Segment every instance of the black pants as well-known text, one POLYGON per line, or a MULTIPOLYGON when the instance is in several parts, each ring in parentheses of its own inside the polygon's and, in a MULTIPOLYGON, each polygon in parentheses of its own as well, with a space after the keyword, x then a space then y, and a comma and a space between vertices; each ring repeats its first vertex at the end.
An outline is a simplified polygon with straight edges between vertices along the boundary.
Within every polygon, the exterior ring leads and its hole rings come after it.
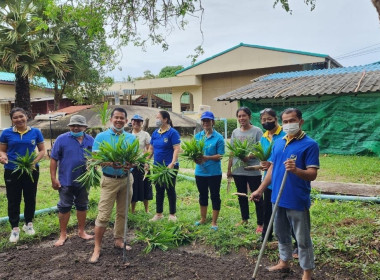
POLYGON ((135 167, 132 171, 133 178, 134 180, 133 185, 133 189, 132 202, 143 201, 148 200, 152 200, 153 198, 152 188, 150 180, 148 178, 144 178, 145 171, 141 169, 144 167, 142 165, 141 168, 135 167))
POLYGON ((221 203, 220 194, 220 189, 222 177, 222 175, 218 175, 216 176, 195 176, 196 180, 196 184, 199 192, 199 204, 202 206, 208 206, 208 190, 210 190, 210 195, 212 203, 213 210, 220 210, 221 203))
POLYGON ((28 175, 24 174, 20 177, 20 172, 12 173, 14 171, 12 170, 5 169, 4 174, 4 178, 6 186, 6 191, 8 203, 8 211, 9 221, 12 227, 13 228, 19 226, 19 220, 21 199, 23 194, 25 206, 24 214, 25 224, 32 222, 34 215, 36 203, 36 196, 39 173, 38 166, 37 170, 33 171, 33 175, 34 183, 28 175))
MULTIPOLYGON (((247 194, 247 182, 251 191, 252 192, 257 190, 261 183, 261 175, 257 176, 251 176, 233 175, 233 176, 238 192, 247 194)), ((240 207, 242 220, 249 220, 249 211, 248 198, 246 197, 240 196, 238 197, 240 207)), ((264 214, 263 197, 257 202, 255 201, 257 221, 257 225, 263 225, 264 221, 264 214)))
MULTIPOLYGON (((176 193, 175 188, 176 180, 176 176, 172 179, 172 184, 166 185, 157 185, 156 183, 156 213, 163 213, 163 206, 164 202, 165 190, 167 191, 167 194, 169 202, 169 213, 171 214, 175 214, 176 212, 176 193)), ((175 167, 176 174, 177 176, 178 168, 179 167, 175 167)))
MULTIPOLYGON (((262 237, 264 238, 268 228, 269 223, 272 213, 272 207, 271 198, 272 190, 267 188, 264 192, 264 201, 263 205, 264 209, 264 224, 263 228, 262 237)), ((273 225, 272 227, 269 234, 268 240, 271 241, 273 238, 273 225)))

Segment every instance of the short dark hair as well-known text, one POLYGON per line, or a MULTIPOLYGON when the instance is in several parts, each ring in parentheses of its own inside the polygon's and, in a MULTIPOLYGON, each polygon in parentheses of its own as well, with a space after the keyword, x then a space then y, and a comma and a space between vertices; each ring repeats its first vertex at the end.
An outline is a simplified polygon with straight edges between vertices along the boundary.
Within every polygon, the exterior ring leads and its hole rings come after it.
POLYGON ((13 107, 15 108, 12 108, 9 114, 11 119, 12 119, 14 113, 19 112, 20 112, 26 116, 28 116, 26 112, 23 108, 17 107, 13 107))
POLYGON ((262 115, 267 114, 275 118, 277 118, 276 112, 271 108, 266 108, 260 111, 260 117, 261 119, 262 115))
POLYGON ((236 117, 238 117, 238 113, 241 111, 244 111, 250 118, 252 114, 250 109, 248 107, 242 106, 244 107, 241 107, 237 110, 236 115, 236 117))
POLYGON ((117 111, 125 114, 125 117, 127 117, 127 112, 124 108, 118 107, 117 107, 113 109, 111 113, 111 119, 113 116, 115 111, 117 111))
POLYGON ((289 114, 293 112, 297 112, 296 113, 297 118, 301 120, 302 118, 302 112, 297 108, 288 108, 284 110, 281 114, 281 120, 284 113, 285 114, 289 114))
POLYGON ((172 127, 173 127, 173 122, 171 120, 170 115, 167 111, 163 110, 161 111, 159 111, 159 113, 162 117, 163 119, 167 119, 167 123, 172 127))

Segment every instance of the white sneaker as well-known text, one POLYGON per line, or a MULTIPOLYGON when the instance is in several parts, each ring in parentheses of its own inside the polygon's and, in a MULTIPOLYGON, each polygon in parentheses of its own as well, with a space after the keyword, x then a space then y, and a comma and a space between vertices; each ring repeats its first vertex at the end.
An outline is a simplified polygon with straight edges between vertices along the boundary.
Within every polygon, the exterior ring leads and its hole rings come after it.
POLYGON ((27 223, 29 224, 23 226, 23 229, 27 235, 33 235, 35 234, 35 230, 34 230, 32 222, 27 223))
POLYGON ((9 240, 12 243, 17 243, 19 241, 19 237, 20 231, 18 227, 16 227, 12 229, 11 234, 9 240))
POLYGON ((162 219, 165 217, 162 215, 156 215, 151 219, 148 221, 154 222, 162 219))
POLYGON ((173 215, 171 215, 168 217, 168 221, 171 222, 177 222, 177 217, 173 215))

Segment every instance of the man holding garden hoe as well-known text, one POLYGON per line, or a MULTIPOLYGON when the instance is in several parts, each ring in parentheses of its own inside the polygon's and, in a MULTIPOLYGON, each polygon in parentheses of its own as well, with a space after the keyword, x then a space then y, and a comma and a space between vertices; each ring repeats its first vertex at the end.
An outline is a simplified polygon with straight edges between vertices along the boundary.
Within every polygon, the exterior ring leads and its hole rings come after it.
POLYGON ((60 235, 59 239, 55 243, 56 247, 64 245, 67 238, 67 226, 70 216, 70 212, 74 204, 77 212, 78 228, 78 236, 84 240, 92 239, 94 235, 88 235, 85 231, 86 212, 88 208, 88 193, 85 187, 75 180, 86 171, 85 165, 86 161, 86 149, 91 151, 94 140, 90 135, 84 133, 87 127, 85 116, 75 115, 70 118, 68 126, 70 130, 69 132, 59 135, 52 148, 50 163, 50 172, 53 189, 58 190, 59 194, 59 201, 57 206, 59 211, 60 235), (59 178, 56 177, 57 169, 59 164, 59 178))
POLYGON ((279 206, 274 220, 275 233, 279 242, 280 261, 277 265, 267 268, 271 272, 289 270, 290 267, 289 262, 292 258, 292 228, 294 231, 298 244, 299 263, 304 272, 302 280, 311 280, 312 270, 315 268, 313 248, 310 233, 311 230, 309 209, 311 204, 310 195, 311 187, 309 182, 316 179, 319 166, 319 148, 317 143, 305 134, 301 129, 304 122, 301 111, 295 108, 288 108, 282 114, 283 131, 287 134, 282 139, 278 139, 274 144, 270 160, 272 164, 269 168, 266 176, 258 189, 250 195, 250 200, 256 201, 260 199, 265 189, 271 184, 272 186, 272 203, 274 204, 277 198, 283 177, 286 170, 288 175, 278 206, 279 206))
MULTIPOLYGON (((123 240, 125 220, 127 218, 125 213, 129 206, 132 196, 132 191, 133 177, 129 176, 131 182, 127 185, 128 176, 128 170, 132 167, 131 163, 122 163, 110 162, 102 165, 102 170, 103 174, 100 181, 101 187, 100 199, 98 205, 98 214, 95 223, 95 244, 93 253, 90 259, 90 263, 96 263, 100 255, 102 239, 107 227, 112 211, 114 205, 116 200, 116 214, 114 228, 114 246, 118 248, 123 248, 124 244, 123 240), (128 205, 126 205, 127 186, 129 184, 128 197, 128 205)), ((93 152, 100 152, 99 146, 106 142, 115 148, 120 137, 124 137, 125 143, 132 143, 136 137, 129 133, 125 132, 124 127, 127 122, 127 112, 122 108, 115 108, 111 114, 111 127, 107 130, 98 134, 95 139, 93 147, 93 152)))

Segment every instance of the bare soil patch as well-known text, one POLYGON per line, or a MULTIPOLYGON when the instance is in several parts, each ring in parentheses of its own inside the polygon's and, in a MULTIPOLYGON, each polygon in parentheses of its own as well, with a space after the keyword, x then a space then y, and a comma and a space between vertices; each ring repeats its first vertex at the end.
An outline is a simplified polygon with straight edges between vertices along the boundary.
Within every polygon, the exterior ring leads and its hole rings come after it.
MULTIPOLYGON (((127 251, 129 266, 124 265, 121 249, 113 248, 112 230, 108 230, 104 238, 102 254, 98 263, 92 264, 88 263, 93 247, 93 241, 82 240, 73 233, 62 247, 55 248, 53 244, 57 236, 53 236, 35 244, 23 244, 0 253, 0 279, 34 279, 38 280, 57 279, 145 279, 170 279, 174 280, 191 279, 250 279, 254 269, 255 259, 249 256, 248 251, 243 249, 239 252, 221 256, 212 249, 195 243, 191 245, 164 252, 159 250, 155 250, 148 254, 143 254, 144 244, 139 243, 132 246, 132 251, 127 251)), ((265 271, 265 267, 274 264, 264 257, 259 274, 255 279, 282 279, 291 280, 300 279, 302 272, 297 262, 293 264, 289 273, 270 273, 265 271)), ((313 279, 362 279, 361 275, 356 275, 351 272, 334 268, 327 265, 321 265, 317 265, 313 279)))

